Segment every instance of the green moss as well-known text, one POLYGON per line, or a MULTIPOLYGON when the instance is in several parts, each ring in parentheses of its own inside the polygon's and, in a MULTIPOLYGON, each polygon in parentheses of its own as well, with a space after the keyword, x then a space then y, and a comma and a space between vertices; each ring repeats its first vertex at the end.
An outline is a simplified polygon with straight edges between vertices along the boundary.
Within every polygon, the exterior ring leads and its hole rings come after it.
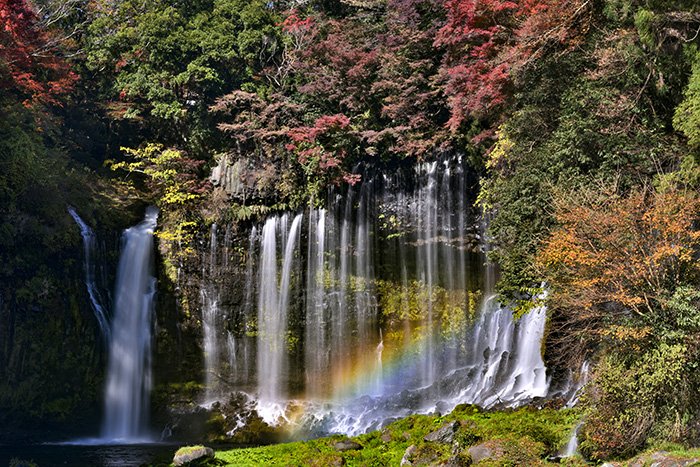
POLYGON ((379 298, 379 307, 384 317, 390 325, 401 326, 407 320, 415 323, 419 323, 426 319, 427 304, 432 303, 433 314, 439 318, 443 335, 448 336, 463 330, 471 319, 475 316, 477 308, 481 300, 481 291, 474 292, 462 290, 450 290, 437 286, 428 287, 421 281, 411 281, 405 286, 392 281, 378 280, 374 282, 379 298))
POLYGON ((180 448, 176 451, 175 456, 191 454, 201 449, 204 449, 205 447, 201 445, 195 445, 193 446, 188 446, 182 447, 180 448))
POLYGON ((334 450, 334 444, 345 437, 335 436, 309 441, 217 452, 217 458, 229 465, 244 466, 271 465, 323 465, 374 466, 399 465, 408 447, 415 444, 414 459, 440 463, 455 455, 466 457, 468 448, 473 445, 496 439, 504 452, 497 465, 533 465, 544 462, 546 456, 554 454, 564 445, 581 414, 576 410, 546 410, 523 409, 515 411, 487 412, 470 405, 463 405, 456 408, 451 414, 443 416, 427 415, 413 415, 397 421, 381 430, 358 436, 351 439, 364 447, 360 450, 341 452, 334 450), (457 420, 460 425, 455 438, 458 452, 453 452, 454 445, 425 442, 424 437, 447 423, 457 420))

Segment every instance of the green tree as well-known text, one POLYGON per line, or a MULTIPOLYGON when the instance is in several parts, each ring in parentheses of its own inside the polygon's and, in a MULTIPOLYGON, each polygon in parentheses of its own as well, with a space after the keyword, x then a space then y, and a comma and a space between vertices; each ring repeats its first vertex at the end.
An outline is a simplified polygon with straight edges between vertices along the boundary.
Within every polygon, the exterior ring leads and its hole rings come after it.
POLYGON ((86 40, 87 68, 100 79, 113 118, 132 119, 142 123, 157 140, 165 144, 173 143, 201 151, 213 142, 208 139, 213 126, 207 111, 216 97, 249 83, 277 53, 279 39, 276 14, 269 4, 261 0, 217 0, 209 2, 168 2, 161 0, 146 2, 129 0, 120 2, 97 2, 92 11, 93 17, 86 40))

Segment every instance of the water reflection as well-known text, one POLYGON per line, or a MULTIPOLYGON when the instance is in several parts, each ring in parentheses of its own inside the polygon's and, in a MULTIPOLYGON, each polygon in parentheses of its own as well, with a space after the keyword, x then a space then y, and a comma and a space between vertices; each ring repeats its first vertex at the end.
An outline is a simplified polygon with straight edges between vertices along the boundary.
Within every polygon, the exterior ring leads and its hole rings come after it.
POLYGON ((116 445, 77 445, 55 444, 44 444, 40 445, 12 446, 0 446, 0 466, 7 466, 12 459, 20 459, 24 461, 31 461, 39 467, 50 467, 54 466, 71 467, 83 467, 87 466, 102 467, 123 467, 140 466, 145 464, 154 465, 169 465, 178 446, 166 444, 116 445))

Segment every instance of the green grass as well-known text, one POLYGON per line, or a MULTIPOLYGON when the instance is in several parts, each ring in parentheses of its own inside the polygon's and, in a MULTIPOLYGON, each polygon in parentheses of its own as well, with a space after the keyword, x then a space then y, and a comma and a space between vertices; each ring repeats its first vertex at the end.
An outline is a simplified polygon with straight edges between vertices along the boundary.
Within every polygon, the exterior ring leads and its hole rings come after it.
POLYGON ((393 423, 381 430, 351 438, 363 446, 363 450, 338 452, 333 447, 334 443, 345 438, 339 435, 315 440, 217 452, 216 457, 226 465, 243 466, 275 465, 292 466, 331 466, 336 465, 359 466, 378 466, 399 465, 406 449, 414 444, 423 455, 436 457, 440 461, 448 459, 452 454, 452 446, 436 443, 427 443, 423 439, 427 434, 454 420, 461 424, 456 436, 460 451, 465 452, 470 446, 491 440, 504 448, 506 460, 499 461, 499 465, 531 463, 543 463, 546 456, 555 454, 568 441, 571 431, 580 417, 580 412, 574 409, 562 410, 545 410, 522 409, 516 411, 486 412, 472 406, 459 406, 451 414, 439 417, 430 415, 413 415, 393 423))

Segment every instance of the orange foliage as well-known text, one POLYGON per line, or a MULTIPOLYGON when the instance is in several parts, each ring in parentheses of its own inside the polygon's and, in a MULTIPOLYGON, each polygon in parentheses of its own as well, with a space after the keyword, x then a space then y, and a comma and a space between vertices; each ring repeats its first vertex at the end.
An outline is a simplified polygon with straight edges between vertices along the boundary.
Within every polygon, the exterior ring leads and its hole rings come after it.
MULTIPOLYGON (((659 192, 649 189, 636 191, 624 197, 616 194, 614 189, 607 189, 595 194, 581 193, 559 202, 556 207, 556 218, 560 226, 545 244, 538 261, 549 281, 554 293, 552 301, 556 308, 564 311, 571 322, 599 322, 604 318, 609 320, 619 316, 637 317, 648 323, 668 312, 666 302, 677 286, 694 281, 700 276, 700 264, 697 259, 700 248, 700 231, 696 228, 700 209, 700 198, 697 193, 680 191, 659 192)), ((633 332, 610 327, 596 333, 620 341, 645 338, 650 333, 650 329, 640 328, 633 332)))

